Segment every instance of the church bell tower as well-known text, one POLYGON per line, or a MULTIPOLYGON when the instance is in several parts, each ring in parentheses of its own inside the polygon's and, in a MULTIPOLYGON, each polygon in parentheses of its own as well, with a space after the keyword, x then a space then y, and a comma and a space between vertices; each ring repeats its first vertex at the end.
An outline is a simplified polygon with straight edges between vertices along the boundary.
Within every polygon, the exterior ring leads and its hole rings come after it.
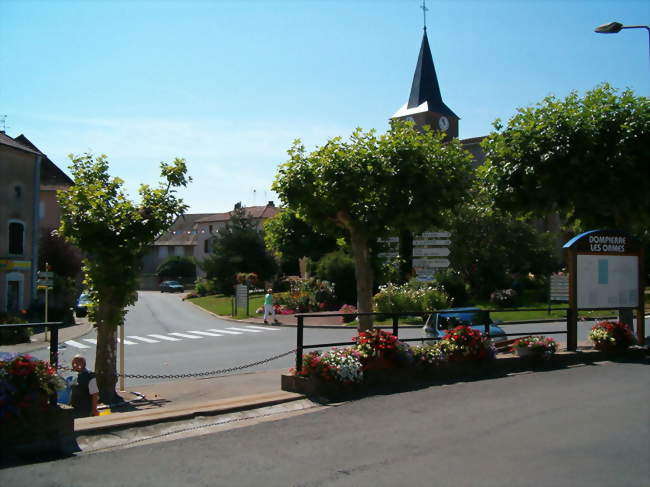
POLYGON ((391 118, 412 121, 420 128, 426 125, 430 126, 432 130, 446 132, 446 140, 458 137, 458 124, 459 118, 443 101, 430 49, 425 25, 421 46, 412 84, 410 95, 407 103, 402 106, 391 118))

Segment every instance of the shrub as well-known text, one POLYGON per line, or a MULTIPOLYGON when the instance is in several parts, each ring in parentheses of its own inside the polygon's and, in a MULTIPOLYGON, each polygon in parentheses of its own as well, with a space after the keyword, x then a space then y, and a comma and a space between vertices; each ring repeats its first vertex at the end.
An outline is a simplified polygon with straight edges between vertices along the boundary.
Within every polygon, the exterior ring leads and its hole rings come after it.
MULTIPOLYGON (((32 334, 32 329, 29 327, 22 327, 18 328, 0 328, 0 345, 10 345, 29 342, 32 334)), ((28 323, 25 319, 5 313, 0 313, 0 324, 19 324, 28 323)))
POLYGON ((434 343, 432 344, 416 346, 412 347, 413 360, 416 368, 425 369, 433 368, 446 361, 446 356, 440 343, 434 343))
POLYGON ((46 362, 35 359, 29 355, 0 354, 0 423, 8 421, 13 418, 25 416, 47 408, 49 396, 64 388, 64 381, 56 374, 56 370, 46 362))
POLYGON ((345 304, 338 311, 346 314, 341 317, 343 323, 349 323, 355 321, 356 317, 357 310, 356 306, 345 304))
POLYGON ((294 279, 290 279, 290 291, 286 293, 282 293, 276 294, 276 303, 296 312, 330 311, 336 309, 336 298, 334 292, 334 286, 329 282, 314 278, 304 279, 294 279))
POLYGON ((342 349, 331 349, 323 353, 313 352, 306 354, 303 358, 302 369, 298 372, 293 370, 294 375, 307 376, 317 376, 327 381, 333 381, 345 384, 356 383, 363 381, 363 370, 360 358, 360 353, 353 348, 349 347, 342 349))
POLYGON ((320 259, 315 267, 316 274, 319 278, 330 282, 335 286, 338 303, 356 302, 357 298, 356 293, 356 283, 354 261, 348 254, 343 251, 338 251, 327 254, 320 259))
POLYGON ((516 290, 512 289, 504 289, 500 290, 497 290, 491 293, 490 298, 490 302, 496 306, 503 307, 514 307, 518 304, 519 296, 516 290))
POLYGON ((463 306, 468 303, 469 298, 468 287, 467 285, 459 273, 451 269, 447 269, 437 273, 434 278, 437 285, 444 291, 455 306, 463 306))
POLYGON ((524 337, 514 341, 511 351, 516 353, 518 350, 525 349, 532 353, 541 355, 544 354, 550 355, 555 353, 558 347, 557 343, 553 338, 541 336, 532 336, 528 337, 524 337))
POLYGON ((451 301, 445 292, 440 288, 429 283, 421 283, 416 281, 412 281, 408 283, 400 286, 391 283, 380 287, 380 291, 373 298, 374 307, 376 312, 383 313, 418 313, 432 311, 445 308, 449 306, 451 301))

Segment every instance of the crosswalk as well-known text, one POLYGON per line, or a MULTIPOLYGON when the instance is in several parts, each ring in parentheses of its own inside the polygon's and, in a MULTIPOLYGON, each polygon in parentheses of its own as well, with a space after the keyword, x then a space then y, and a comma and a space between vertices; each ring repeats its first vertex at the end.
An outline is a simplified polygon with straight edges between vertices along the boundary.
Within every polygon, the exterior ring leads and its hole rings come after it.
MULTIPOLYGON (((227 337, 235 335, 242 335, 254 333, 275 332, 281 331, 279 329, 265 326, 246 325, 238 327, 229 327, 221 329, 214 328, 203 330, 196 330, 180 332, 169 332, 166 334, 147 334, 146 336, 130 335, 123 340, 124 345, 152 344, 164 342, 174 342, 186 340, 195 340, 214 337, 227 337)), ((97 344, 96 338, 83 338, 85 339, 71 340, 63 342, 68 346, 80 349, 87 349, 97 344)), ((118 344, 121 340, 118 337, 118 344)))

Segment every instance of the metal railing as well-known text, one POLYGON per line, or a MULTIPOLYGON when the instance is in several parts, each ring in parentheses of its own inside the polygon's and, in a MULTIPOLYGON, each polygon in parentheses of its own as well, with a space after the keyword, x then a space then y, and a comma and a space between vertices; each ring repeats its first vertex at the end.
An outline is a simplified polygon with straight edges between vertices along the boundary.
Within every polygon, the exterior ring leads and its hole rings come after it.
MULTIPOLYGON (((344 317, 357 316, 383 316, 392 318, 392 334, 399 338, 400 317, 408 317, 421 316, 426 323, 426 317, 438 313, 443 313, 448 310, 435 310, 427 312, 385 313, 372 312, 356 313, 296 313, 297 323, 295 368, 297 372, 302 369, 303 351, 307 349, 315 349, 331 347, 352 345, 356 342, 349 341, 304 345, 304 318, 332 317, 339 316, 344 317)), ((567 313, 565 319, 543 319, 536 322, 562 321, 566 320, 568 330, 560 331, 551 331, 516 333, 505 333, 506 337, 538 335, 567 334, 567 342, 569 346, 576 342, 577 337, 573 337, 569 326, 572 310, 568 308, 553 308, 553 311, 563 311, 567 313)), ((532 312, 547 311, 547 308, 531 308, 529 309, 492 309, 480 310, 487 318, 489 313, 506 312, 532 312)), ((442 339, 439 337, 400 338, 401 342, 429 341, 442 339)), ((490 322, 485 319, 483 336, 490 338, 490 322)), ((507 322, 497 324, 509 326, 507 322)))

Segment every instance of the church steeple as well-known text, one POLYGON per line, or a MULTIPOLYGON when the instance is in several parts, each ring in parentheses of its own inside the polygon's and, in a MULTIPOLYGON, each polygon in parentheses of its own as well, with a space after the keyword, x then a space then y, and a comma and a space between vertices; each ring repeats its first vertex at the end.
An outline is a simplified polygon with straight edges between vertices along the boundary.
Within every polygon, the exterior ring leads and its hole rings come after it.
POLYGON ((459 117, 443 102, 435 68, 432 57, 425 25, 422 41, 408 102, 390 118, 397 119, 403 119, 414 121, 418 127, 428 125, 435 130, 447 132, 449 138, 458 137, 458 123, 459 117))

